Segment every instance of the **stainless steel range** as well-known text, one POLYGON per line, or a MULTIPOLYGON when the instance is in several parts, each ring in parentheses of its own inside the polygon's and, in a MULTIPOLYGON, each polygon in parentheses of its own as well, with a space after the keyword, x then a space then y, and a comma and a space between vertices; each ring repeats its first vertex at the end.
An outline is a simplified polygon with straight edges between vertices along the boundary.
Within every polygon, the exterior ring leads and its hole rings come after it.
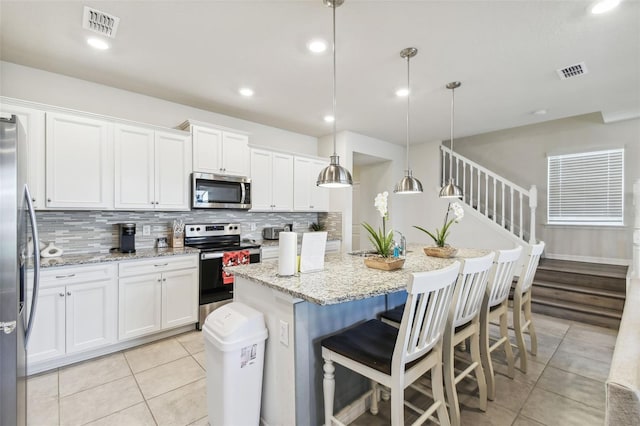
POLYGON ((241 242, 241 228, 239 224, 227 223, 212 223, 208 224, 185 224, 185 245, 200 250, 199 287, 199 302, 200 303, 198 330, 210 312, 223 305, 232 301, 234 276, 223 271, 223 266, 229 266, 241 264, 260 262, 260 246, 257 244, 241 242))

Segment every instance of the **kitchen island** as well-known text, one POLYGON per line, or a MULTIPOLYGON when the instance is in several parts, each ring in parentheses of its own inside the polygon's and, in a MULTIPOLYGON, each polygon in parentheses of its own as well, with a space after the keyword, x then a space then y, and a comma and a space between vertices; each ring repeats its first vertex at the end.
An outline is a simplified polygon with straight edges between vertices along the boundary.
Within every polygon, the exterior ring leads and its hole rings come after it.
MULTIPOLYGON (((284 277, 277 276, 277 260, 229 268, 235 275, 234 301, 244 303, 264 313, 269 335, 266 345, 261 414, 263 423, 269 425, 320 425, 324 423, 322 392, 322 362, 320 342, 325 337, 363 321, 374 318, 378 313, 403 303, 406 298, 405 288, 411 273, 439 269, 449 265, 457 259, 476 257, 486 254, 488 250, 460 249, 456 259, 444 259, 429 257, 424 254, 421 246, 410 245, 403 268, 395 271, 381 271, 364 266, 363 257, 346 254, 327 255, 323 271, 284 277)), ((335 406, 337 411, 344 408, 368 389, 369 381, 356 374, 337 366, 335 406)), ((363 411, 363 407, 354 407, 354 410, 344 410, 342 420, 349 423, 363 411)))

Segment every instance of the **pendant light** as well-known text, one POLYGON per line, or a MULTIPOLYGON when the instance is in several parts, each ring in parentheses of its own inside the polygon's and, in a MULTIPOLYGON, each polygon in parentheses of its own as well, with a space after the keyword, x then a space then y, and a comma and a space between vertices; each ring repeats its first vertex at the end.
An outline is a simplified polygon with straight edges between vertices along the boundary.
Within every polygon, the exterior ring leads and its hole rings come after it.
POLYGON ((335 20, 336 8, 343 4, 344 0, 323 0, 323 4, 332 8, 333 12, 333 114, 334 118, 333 123, 333 154, 330 158, 330 165, 323 169, 318 176, 316 184, 321 187, 338 188, 352 186, 352 177, 349 171, 339 164, 339 157, 336 152, 336 63, 335 20))
POLYGON ((414 194, 423 192, 423 188, 421 182, 412 176, 412 171, 410 167, 409 156, 410 123, 410 72, 410 58, 414 57, 418 52, 417 48, 410 47, 404 49, 400 52, 400 56, 407 59, 407 107, 406 130, 406 166, 405 175, 396 185, 394 189, 394 193, 403 194, 414 194))
POLYGON ((451 102, 451 115, 450 138, 450 151, 449 156, 450 160, 449 165, 449 182, 441 188, 439 195, 440 198, 457 198, 461 199, 463 197, 463 193, 460 187, 455 184, 455 180, 453 176, 453 154, 454 132, 454 95, 455 89, 461 86, 461 82, 455 81, 447 84, 446 87, 451 90, 452 95, 451 102))

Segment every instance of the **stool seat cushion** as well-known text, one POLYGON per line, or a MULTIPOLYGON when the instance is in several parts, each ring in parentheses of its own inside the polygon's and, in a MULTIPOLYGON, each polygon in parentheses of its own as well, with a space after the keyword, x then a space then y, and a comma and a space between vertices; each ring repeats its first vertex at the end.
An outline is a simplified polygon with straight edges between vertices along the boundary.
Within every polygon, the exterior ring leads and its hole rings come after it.
MULTIPOLYGON (((330 350, 381 372, 390 375, 391 373, 391 362, 395 346, 398 333, 398 329, 392 326, 377 320, 370 320, 338 334, 327 338, 322 341, 322 346, 330 350)), ((407 370, 422 358, 406 364, 407 370)))
POLYGON ((404 304, 391 309, 386 311, 381 314, 380 313, 380 317, 391 321, 399 324, 401 323, 405 305, 404 304))

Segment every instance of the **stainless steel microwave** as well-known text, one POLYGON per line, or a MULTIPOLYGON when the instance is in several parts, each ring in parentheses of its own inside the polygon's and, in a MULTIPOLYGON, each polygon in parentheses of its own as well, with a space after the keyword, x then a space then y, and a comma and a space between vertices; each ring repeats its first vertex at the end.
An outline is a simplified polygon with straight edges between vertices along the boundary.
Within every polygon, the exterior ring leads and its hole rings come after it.
POLYGON ((245 177, 213 174, 199 173, 192 173, 192 208, 227 209, 251 209, 251 178, 245 177))

